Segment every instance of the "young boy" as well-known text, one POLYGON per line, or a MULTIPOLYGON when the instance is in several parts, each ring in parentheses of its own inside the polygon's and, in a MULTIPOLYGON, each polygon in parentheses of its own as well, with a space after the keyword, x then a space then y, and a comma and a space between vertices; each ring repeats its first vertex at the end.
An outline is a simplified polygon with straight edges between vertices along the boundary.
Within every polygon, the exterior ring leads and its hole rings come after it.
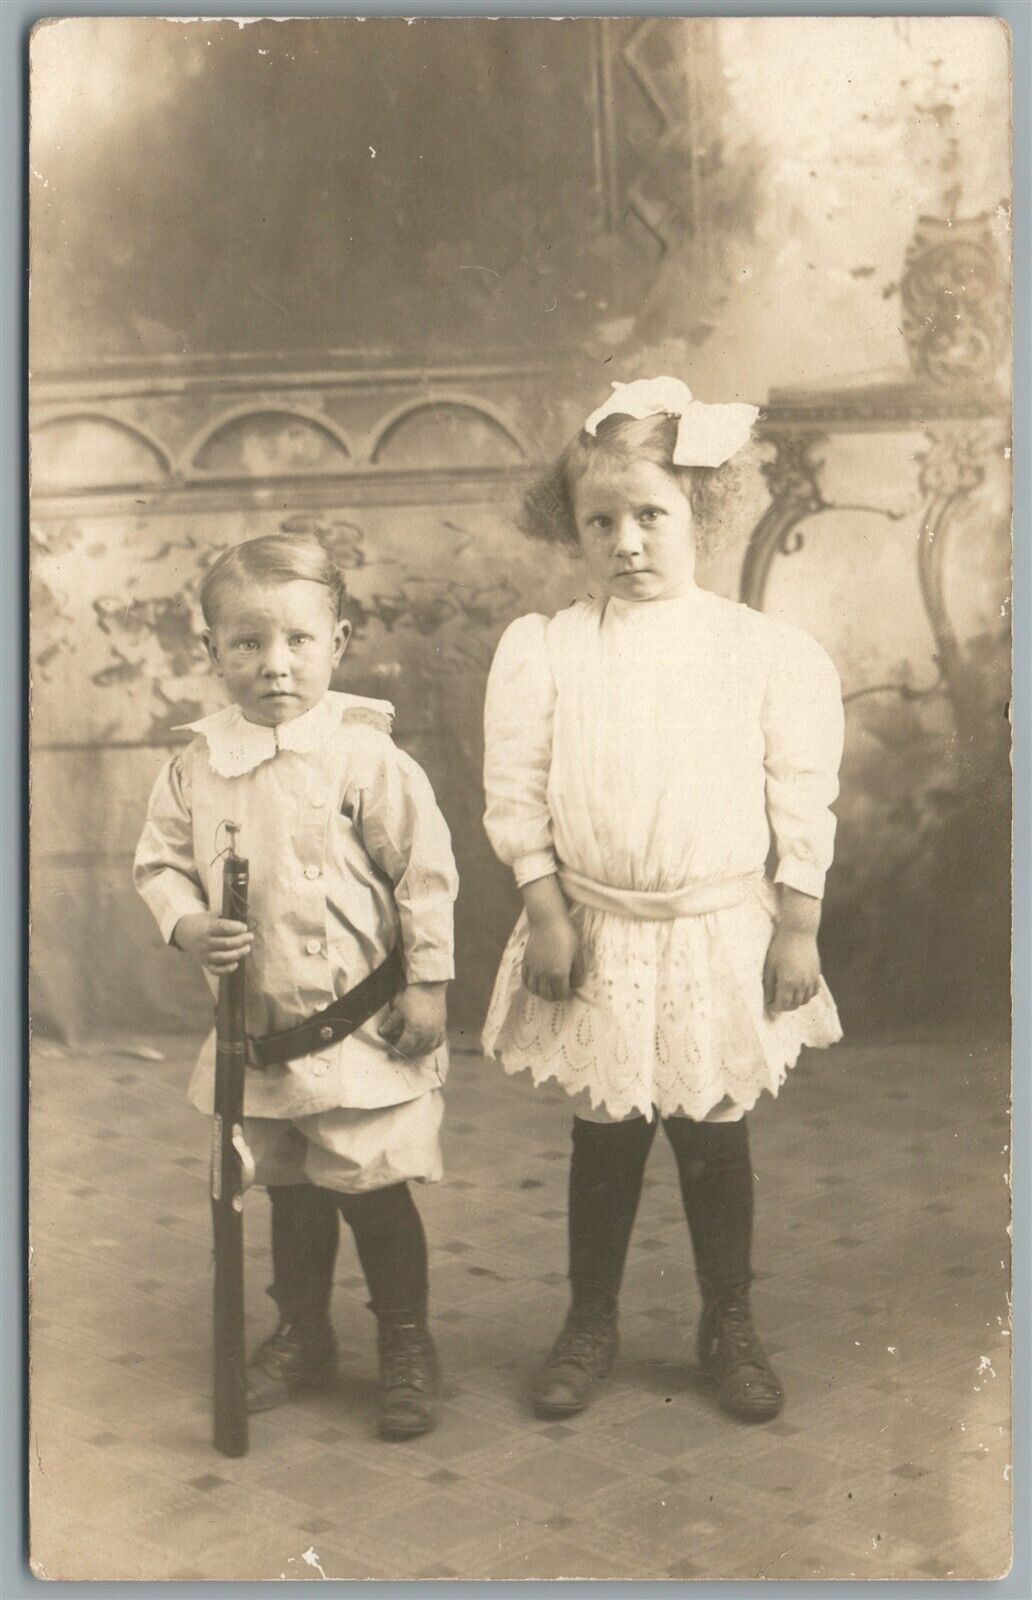
MULTIPOLYGON (((379 1432, 386 1439, 411 1438, 433 1427, 437 1365, 427 1323, 426 1239, 407 1182, 438 1180, 442 1174, 439 1138, 447 1064, 445 987, 453 975, 452 911, 458 885, 447 829, 423 771, 391 742, 389 704, 330 691, 330 681, 349 640, 343 577, 323 543, 311 535, 271 535, 230 548, 207 571, 200 593, 209 657, 233 704, 191 725, 194 740, 166 764, 154 788, 134 865, 135 882, 167 941, 201 963, 212 984, 247 957, 248 1031, 257 1065, 247 1073, 244 1134, 272 1207, 273 1296, 280 1324, 248 1363, 248 1405, 254 1411, 277 1405, 293 1390, 331 1380, 337 1357, 329 1313, 340 1213, 352 1229, 377 1322, 380 1369, 379 1432), (343 1041, 311 1019, 382 968, 389 1004, 343 1041), (239 826, 239 850, 250 862, 250 924, 223 920, 218 905, 226 820, 239 826), (404 977, 391 986, 388 959, 399 951, 404 977)), ((203 1049, 189 1089, 192 1104, 212 1114, 214 1037, 203 1049)))

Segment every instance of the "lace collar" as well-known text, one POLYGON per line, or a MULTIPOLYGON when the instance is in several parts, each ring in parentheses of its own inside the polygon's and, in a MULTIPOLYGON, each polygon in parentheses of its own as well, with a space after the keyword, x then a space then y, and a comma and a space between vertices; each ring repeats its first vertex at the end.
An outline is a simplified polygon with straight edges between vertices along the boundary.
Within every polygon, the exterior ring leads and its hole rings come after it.
POLYGON ((320 749, 343 722, 362 722, 389 734, 394 711, 389 702, 329 690, 318 703, 300 716, 272 728, 247 721, 238 705, 233 705, 182 727, 203 737, 207 743, 210 765, 219 776, 230 778, 248 773, 283 750, 304 754, 320 749))

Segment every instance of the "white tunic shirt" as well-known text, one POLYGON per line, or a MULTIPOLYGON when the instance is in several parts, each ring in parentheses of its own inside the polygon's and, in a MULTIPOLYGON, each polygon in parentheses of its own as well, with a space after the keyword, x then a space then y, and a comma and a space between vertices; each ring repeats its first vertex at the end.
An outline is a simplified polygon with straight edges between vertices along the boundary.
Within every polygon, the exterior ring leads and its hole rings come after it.
POLYGON ((486 829, 498 856, 513 868, 518 886, 558 870, 640 898, 710 890, 717 880, 744 884, 737 903, 706 914, 674 917, 639 907, 628 915, 577 903, 571 907, 589 961, 585 980, 569 1002, 537 1001, 518 978, 526 934, 522 918, 503 959, 485 1030, 485 1048, 512 1070, 528 1067, 537 1081, 550 1076, 617 1116, 651 1109, 700 1117, 726 1098, 748 1108, 765 1088, 775 1092, 803 1043, 826 1044, 841 1034, 828 990, 799 1011, 772 1018, 763 1011, 762 968, 771 930, 773 894, 763 872, 773 845, 773 879, 819 898, 832 857, 843 718, 838 676, 826 653, 807 634, 695 587, 683 598, 645 602, 611 599, 575 604, 551 620, 535 614, 512 623, 500 642, 489 680, 485 718, 486 829))
MULTIPOLYGON (((408 982, 438 982, 453 977, 452 912, 458 884, 447 829, 423 771, 389 737, 391 706, 331 691, 306 714, 272 729, 247 722, 236 705, 191 725, 195 740, 166 764, 155 785, 134 865, 135 882, 167 941, 181 916, 220 908, 225 820, 239 825, 238 852, 250 862, 250 907, 256 937, 247 962, 248 1030, 256 1037, 297 1024, 340 997, 378 966, 400 939, 408 982)), ((376 1033, 379 1015, 348 1038, 313 1056, 246 1075, 245 1113, 251 1117, 298 1117, 341 1107, 368 1108, 399 1104, 440 1086, 447 1072, 447 1046, 413 1065, 397 1059, 376 1033)), ((193 1103, 210 1112, 213 1101, 213 1035, 202 1052, 189 1094, 193 1103)))

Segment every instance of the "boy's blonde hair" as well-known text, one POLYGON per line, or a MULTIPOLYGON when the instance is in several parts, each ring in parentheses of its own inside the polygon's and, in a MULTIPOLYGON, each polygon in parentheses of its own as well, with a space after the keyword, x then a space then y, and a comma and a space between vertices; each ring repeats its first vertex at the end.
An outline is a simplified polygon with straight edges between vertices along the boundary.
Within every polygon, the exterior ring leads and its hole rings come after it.
POLYGON ((330 550, 317 535, 308 533, 281 533, 257 537, 227 549, 207 571, 199 588, 199 601, 206 625, 210 628, 215 625, 221 598, 226 589, 248 582, 266 584, 301 580, 315 582, 327 588, 329 600, 337 621, 343 620, 346 589, 344 577, 330 550))
POLYGON ((573 511, 573 489, 592 468, 606 466, 625 467, 638 459, 653 462, 675 478, 690 503, 694 522, 701 527, 714 521, 721 501, 738 481, 737 469, 730 463, 718 468, 674 466, 673 455, 679 426, 677 417, 660 414, 640 419, 613 413, 599 422, 595 436, 581 430, 568 444, 552 468, 525 493, 520 526, 525 534, 551 542, 577 545, 578 538, 573 511))

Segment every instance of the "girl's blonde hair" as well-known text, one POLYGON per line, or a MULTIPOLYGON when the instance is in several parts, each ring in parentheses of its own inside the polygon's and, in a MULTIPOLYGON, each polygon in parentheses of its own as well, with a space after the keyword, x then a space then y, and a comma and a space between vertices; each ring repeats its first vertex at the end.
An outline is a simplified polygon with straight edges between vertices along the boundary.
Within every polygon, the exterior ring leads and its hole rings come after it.
POLYGON ((715 521, 720 503, 738 482, 738 471, 730 462, 718 468, 676 466, 672 460, 678 432, 678 418, 662 414, 640 419, 613 413, 599 423, 594 437, 582 429, 568 444, 552 468, 525 492, 520 527, 528 535, 551 542, 577 545, 578 538, 573 511, 573 493, 577 484, 593 467, 609 465, 623 468, 637 460, 651 461, 674 477, 691 505, 694 524, 702 528, 715 521))
POLYGON ((257 537, 227 549, 207 571, 199 588, 199 603, 208 628, 214 626, 222 597, 227 589, 249 582, 265 584, 303 580, 317 583, 327 588, 330 605, 338 622, 343 618, 346 590, 344 577, 330 550, 317 535, 309 533, 282 533, 257 537))

